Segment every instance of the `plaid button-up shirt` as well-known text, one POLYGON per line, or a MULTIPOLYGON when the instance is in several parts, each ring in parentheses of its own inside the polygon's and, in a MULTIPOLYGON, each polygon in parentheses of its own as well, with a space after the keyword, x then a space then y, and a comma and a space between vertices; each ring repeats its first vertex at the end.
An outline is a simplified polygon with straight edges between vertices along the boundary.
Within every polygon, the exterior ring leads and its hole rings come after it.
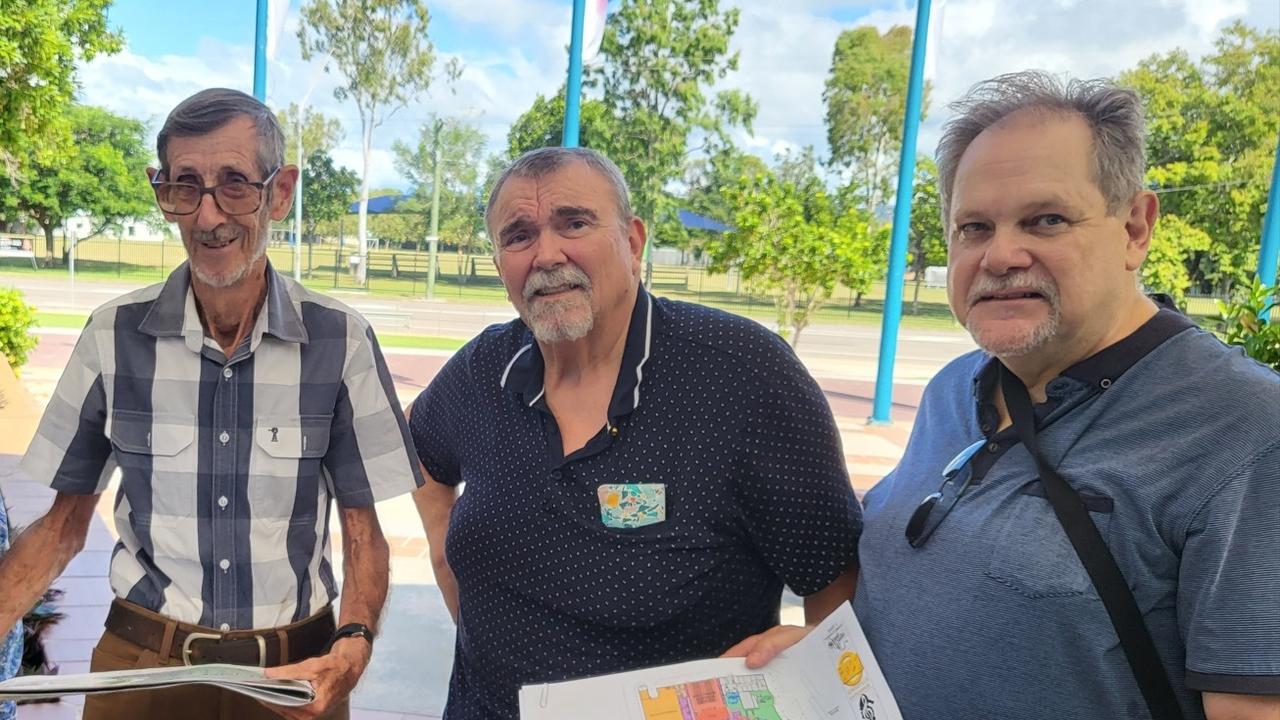
POLYGON ((118 467, 121 479, 114 512, 120 540, 111 559, 110 580, 115 595, 175 619, 225 630, 274 627, 307 618, 338 598, 329 545, 332 499, 341 507, 361 507, 410 491, 422 483, 392 382, 372 329, 360 315, 335 300, 306 290, 267 267, 267 295, 251 333, 229 358, 203 331, 185 263, 165 283, 133 292, 96 310, 85 328, 21 465, 25 473, 63 493, 100 494, 118 467))

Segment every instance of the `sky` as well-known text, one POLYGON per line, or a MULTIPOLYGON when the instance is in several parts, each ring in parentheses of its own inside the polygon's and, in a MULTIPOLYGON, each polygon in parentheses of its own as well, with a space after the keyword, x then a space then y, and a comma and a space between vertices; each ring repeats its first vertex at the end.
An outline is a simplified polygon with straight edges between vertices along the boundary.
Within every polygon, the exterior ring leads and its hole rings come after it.
MULTIPOLYGON (((1237 19, 1257 28, 1280 28, 1280 1, 1259 0, 935 0, 926 73, 933 86, 932 104, 920 132, 919 151, 932 154, 949 103, 974 83, 1003 72, 1034 68, 1074 77, 1108 76, 1133 66, 1142 58, 1181 47, 1196 58, 1210 52, 1218 30, 1237 19)), ((427 95, 394 113, 375 133, 370 186, 405 188, 407 183, 395 170, 391 148, 395 139, 413 143, 432 112, 463 118, 485 132, 492 152, 505 148, 507 130, 539 94, 555 93, 566 78, 571 0, 426 0, 431 13, 429 34, 440 59, 459 58, 466 70, 451 92, 442 81, 427 95)), ((222 86, 252 92, 255 0, 179 3, 156 0, 116 0, 109 11, 109 24, 124 34, 126 46, 119 54, 98 57, 79 68, 80 100, 149 122, 152 139, 171 107, 203 87, 222 86)), ((716 87, 745 89, 760 105, 752 135, 738 131, 737 143, 766 159, 789 149, 813 144, 821 158, 827 153, 822 92, 839 32, 864 24, 882 29, 915 22, 915 2, 888 0, 722 0, 722 5, 741 8, 741 22, 731 44, 740 54, 740 67, 716 87)), ((296 32, 302 0, 291 0, 267 75, 267 103, 276 109, 301 100, 343 123, 345 134, 333 153, 336 163, 360 170, 360 122, 354 103, 333 98, 341 77, 326 73, 318 61, 303 61, 296 32)))

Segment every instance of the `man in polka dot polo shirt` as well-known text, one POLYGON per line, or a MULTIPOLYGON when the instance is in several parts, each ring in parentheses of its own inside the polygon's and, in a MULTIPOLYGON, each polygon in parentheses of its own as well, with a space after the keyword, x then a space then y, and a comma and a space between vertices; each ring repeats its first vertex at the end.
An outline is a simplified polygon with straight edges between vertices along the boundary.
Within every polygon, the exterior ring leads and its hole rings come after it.
POLYGON ((516 719, 518 687, 718 655, 741 639, 776 625, 783 584, 805 598, 806 622, 816 622, 851 596, 862 512, 849 484, 834 418, 819 388, 783 340, 756 323, 707 308, 653 297, 639 285, 645 226, 631 214, 626 184, 615 164, 592 150, 545 147, 522 156, 497 179, 485 217, 495 245, 495 264, 521 319, 489 328, 455 355, 410 410, 411 431, 429 481, 416 494, 440 588, 459 626, 446 716, 447 720, 516 719))

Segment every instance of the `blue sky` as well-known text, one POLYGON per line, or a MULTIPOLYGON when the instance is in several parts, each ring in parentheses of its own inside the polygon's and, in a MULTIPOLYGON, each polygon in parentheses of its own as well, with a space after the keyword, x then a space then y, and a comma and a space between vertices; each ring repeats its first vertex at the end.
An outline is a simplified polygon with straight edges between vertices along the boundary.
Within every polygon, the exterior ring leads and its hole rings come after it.
MULTIPOLYGON (((1280 4, 1272 0, 951 0, 935 0, 928 75, 934 87, 933 110, 921 129, 920 151, 932 152, 947 103, 975 82, 997 73, 1034 67, 1079 77, 1110 76, 1151 54, 1182 46, 1194 56, 1209 52, 1218 28, 1237 18, 1257 27, 1280 27, 1280 4)), ((484 131, 494 151, 503 146, 508 128, 539 94, 554 93, 564 81, 571 2, 567 0, 427 0, 432 14, 430 34, 441 58, 457 57, 467 68, 454 94, 438 89, 401 110, 377 130, 371 164, 373 186, 404 187, 389 152, 394 139, 412 141, 431 112, 462 117, 484 131)), ((114 56, 101 56, 81 68, 81 100, 148 121, 154 131, 174 104, 201 88, 218 85, 252 90, 255 0, 174 3, 157 0, 117 0, 108 13, 110 24, 124 32, 128 48, 114 56)), ((839 32, 864 23, 884 30, 896 24, 913 24, 915 0, 721 0, 740 9, 743 17, 732 44, 741 54, 740 69, 717 86, 746 90, 761 106, 752 134, 738 132, 738 143, 767 159, 781 151, 812 143, 821 157, 826 151, 822 89, 839 32)), ((355 107, 332 97, 337 80, 301 58, 295 32, 301 0, 292 0, 276 56, 268 68, 268 104, 278 108, 302 99, 314 84, 308 103, 344 123, 345 134, 333 156, 340 164, 360 169, 359 122, 355 107)))

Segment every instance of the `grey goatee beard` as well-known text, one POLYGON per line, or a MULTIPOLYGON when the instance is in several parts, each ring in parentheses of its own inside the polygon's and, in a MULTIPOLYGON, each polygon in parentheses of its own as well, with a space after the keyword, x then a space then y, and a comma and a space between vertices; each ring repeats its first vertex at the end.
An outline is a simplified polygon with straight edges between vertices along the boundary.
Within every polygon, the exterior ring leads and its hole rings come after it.
POLYGON ((1016 289, 1024 289, 1041 294, 1050 305, 1049 316, 1016 342, 1008 342, 998 345, 983 337, 978 327, 970 320, 966 322, 966 328, 977 344, 990 354, 1005 358, 1011 358, 1025 356, 1041 347, 1057 335, 1061 323, 1060 298, 1056 285, 1050 280, 1037 277, 1024 271, 996 278, 984 276, 971 288, 966 299, 971 309, 983 294, 1003 292, 1016 289))
POLYGON ((592 284, 585 272, 575 265, 567 264, 548 270, 536 270, 527 277, 522 293, 525 309, 521 317, 539 342, 555 343, 579 340, 590 332, 594 324, 594 314, 591 307, 592 284), (583 292, 571 291, 564 298, 545 298, 538 295, 541 290, 577 285, 583 292))

